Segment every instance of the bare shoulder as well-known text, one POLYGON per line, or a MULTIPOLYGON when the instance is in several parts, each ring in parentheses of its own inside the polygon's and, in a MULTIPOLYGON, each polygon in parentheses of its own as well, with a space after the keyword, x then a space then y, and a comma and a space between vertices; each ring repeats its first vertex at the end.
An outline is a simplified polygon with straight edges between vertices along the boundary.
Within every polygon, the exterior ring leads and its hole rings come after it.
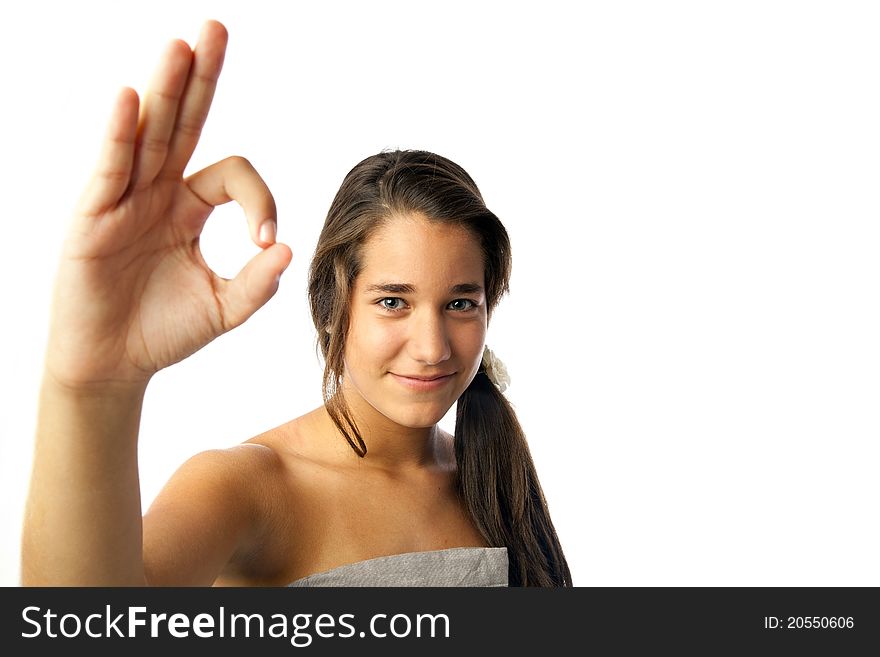
POLYGON ((191 457, 179 467, 150 508, 149 515, 160 509, 167 503, 181 501, 177 498, 198 492, 206 495, 212 492, 228 494, 237 493, 237 497, 229 501, 232 508, 238 503, 245 504, 253 494, 258 494, 260 485, 280 471, 281 461, 276 452, 268 446, 248 442, 228 448, 206 450, 191 457))
POLYGON ((261 472, 267 473, 279 466, 280 461, 275 451, 266 445, 248 441, 237 445, 226 448, 220 448, 207 450, 194 455, 181 466, 181 470, 188 470, 197 471, 203 474, 213 474, 225 478, 230 477, 245 480, 248 476, 261 472))
POLYGON ((288 535, 287 520, 294 505, 295 492, 291 485, 301 418, 254 437, 243 443, 229 448, 207 450, 194 455, 181 465, 165 485, 144 516, 144 561, 149 583, 157 585, 207 585, 224 578, 260 579, 283 554, 284 546, 278 537, 288 535))
POLYGON ((258 495, 264 492, 266 487, 285 482, 293 463, 299 460, 311 460, 317 458, 311 433, 315 411, 257 435, 240 444, 229 448, 207 450, 195 455, 185 462, 175 475, 208 479, 221 486, 233 486, 243 493, 248 492, 258 495))
POLYGON ((210 450, 196 454, 179 467, 156 497, 143 519, 144 563, 148 583, 156 585, 209 585, 235 555, 250 544, 258 531, 259 521, 259 485, 277 468, 271 450, 257 446, 241 445, 232 448, 210 450))

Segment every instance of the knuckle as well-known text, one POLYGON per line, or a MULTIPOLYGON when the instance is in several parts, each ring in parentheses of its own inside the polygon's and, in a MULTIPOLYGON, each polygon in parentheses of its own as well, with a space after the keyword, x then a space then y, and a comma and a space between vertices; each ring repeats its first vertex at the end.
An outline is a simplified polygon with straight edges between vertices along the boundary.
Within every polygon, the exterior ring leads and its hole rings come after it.
POLYGON ((228 165, 237 169, 244 170, 253 171, 254 167, 248 159, 242 156, 238 155, 229 156, 225 161, 228 165))
POLYGON ((160 138, 150 137, 144 137, 141 142, 141 147, 143 151, 145 151, 156 154, 164 154, 168 149, 168 142, 160 138))
POLYGON ((176 128, 178 132, 185 137, 197 140, 201 134, 203 124, 195 120, 183 119, 177 124, 176 128))

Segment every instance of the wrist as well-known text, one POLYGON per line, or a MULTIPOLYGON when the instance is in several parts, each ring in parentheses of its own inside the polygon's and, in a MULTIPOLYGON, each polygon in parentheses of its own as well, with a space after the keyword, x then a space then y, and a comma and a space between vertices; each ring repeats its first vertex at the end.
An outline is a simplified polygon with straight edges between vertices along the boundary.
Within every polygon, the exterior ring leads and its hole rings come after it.
POLYGON ((125 401, 142 400, 151 377, 139 380, 121 381, 108 380, 104 381, 72 381, 56 375, 49 367, 45 367, 43 372, 42 385, 43 390, 52 394, 83 401, 94 401, 103 399, 117 401, 125 401))

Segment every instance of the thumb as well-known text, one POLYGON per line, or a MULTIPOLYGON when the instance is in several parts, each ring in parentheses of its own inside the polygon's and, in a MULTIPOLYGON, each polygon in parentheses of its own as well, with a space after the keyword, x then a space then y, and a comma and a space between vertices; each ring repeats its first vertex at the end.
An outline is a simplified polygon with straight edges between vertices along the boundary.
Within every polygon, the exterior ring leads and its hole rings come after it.
POLYGON ((224 311, 226 330, 230 330, 240 325, 269 300, 277 292, 280 276, 291 262, 292 253, 289 247, 282 243, 276 243, 254 256, 233 279, 224 281, 219 287, 218 295, 224 311))

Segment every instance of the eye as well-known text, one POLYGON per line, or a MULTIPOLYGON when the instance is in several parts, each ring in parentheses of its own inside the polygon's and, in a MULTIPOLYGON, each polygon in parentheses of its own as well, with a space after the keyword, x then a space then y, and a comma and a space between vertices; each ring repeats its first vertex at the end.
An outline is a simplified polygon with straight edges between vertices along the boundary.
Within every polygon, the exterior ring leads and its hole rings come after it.
POLYGON ((474 301, 467 299, 458 299, 451 302, 448 306, 452 310, 460 312, 464 312, 475 309, 477 305, 474 301))
POLYGON ((393 297, 387 297, 389 298, 384 298, 379 301, 380 306, 385 310, 394 311, 398 311, 403 309, 404 303, 402 299, 393 297))

